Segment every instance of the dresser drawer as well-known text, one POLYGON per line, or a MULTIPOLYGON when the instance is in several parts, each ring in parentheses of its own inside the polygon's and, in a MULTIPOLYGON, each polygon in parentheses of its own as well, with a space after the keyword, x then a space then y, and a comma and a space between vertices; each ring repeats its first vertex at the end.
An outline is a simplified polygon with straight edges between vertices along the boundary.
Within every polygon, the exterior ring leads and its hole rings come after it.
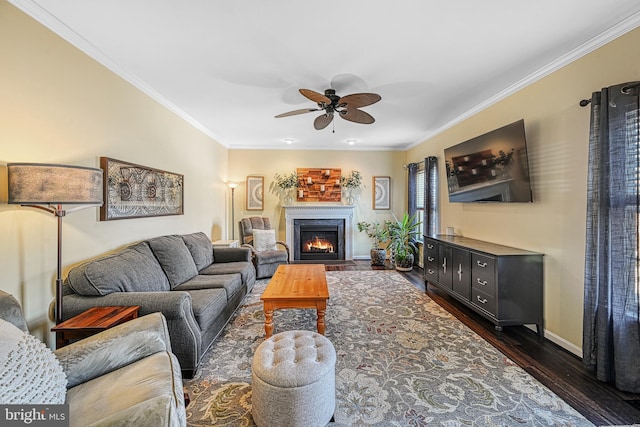
POLYGON ((471 285, 473 289, 477 290, 493 297, 495 297, 496 293, 495 279, 494 277, 488 278, 484 278, 473 274, 471 285))
POLYGON ((436 265, 426 264, 424 270, 424 274, 425 280, 433 283, 438 281, 438 270, 436 265))
POLYGON ((426 239, 423 247, 424 253, 424 272, 425 280, 432 282, 438 282, 438 244, 432 240, 426 239))
POLYGON ((475 305, 479 307, 488 312, 494 316, 496 316, 496 301, 494 296, 481 291, 474 287, 472 287, 472 297, 471 302, 475 305))
POLYGON ((493 280, 495 277, 495 258, 483 255, 476 253, 472 253, 472 257, 471 264, 473 280, 475 283, 475 278, 478 277, 484 280, 493 280))
POLYGON ((424 246, 424 251, 426 259, 427 258, 431 257, 435 260, 437 258, 438 250, 437 245, 438 244, 431 240, 426 239, 424 246))

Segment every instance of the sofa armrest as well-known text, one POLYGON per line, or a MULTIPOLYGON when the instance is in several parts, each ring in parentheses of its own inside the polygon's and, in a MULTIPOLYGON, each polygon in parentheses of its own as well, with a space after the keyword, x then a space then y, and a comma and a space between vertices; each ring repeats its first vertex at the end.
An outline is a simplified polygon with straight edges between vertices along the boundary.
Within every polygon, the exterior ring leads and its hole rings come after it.
POLYGON ((63 300, 64 314, 65 320, 69 318, 77 315, 91 308, 101 306, 140 306, 139 316, 141 316, 156 312, 160 312, 165 316, 167 320, 172 320, 186 317, 193 317, 191 306, 191 297, 187 292, 175 291, 163 291, 161 292, 116 292, 103 296, 85 296, 77 294, 65 295, 63 300))
POLYGON ((276 243, 277 245, 281 245, 283 248, 287 253, 287 261, 291 260, 290 259, 290 249, 288 245, 284 242, 278 241, 276 243))
POLYGON ((170 341, 165 318, 161 313, 153 313, 124 323, 79 341, 70 344, 55 351, 55 355, 59 359, 68 379, 68 388, 72 387, 130 364, 155 353, 164 351, 171 352, 170 341))
POLYGON ((172 352, 177 356, 183 369, 187 370, 195 369, 199 361, 202 338, 202 332, 193 312, 191 296, 187 291, 164 291, 160 292, 118 292, 102 296, 83 296, 76 294, 64 295, 64 315, 65 319, 78 314, 92 307, 101 306, 129 306, 136 305, 140 306, 139 316, 143 316, 155 312, 160 312, 164 315, 170 332, 172 352))
POLYGON ((249 249, 253 257, 254 256, 257 252, 254 247, 250 244, 244 243, 246 244, 242 244, 241 247, 249 249))
POLYGON ((251 262, 251 249, 244 247, 235 248, 221 247, 219 248, 217 247, 213 249, 214 251, 214 263, 225 262, 251 262))

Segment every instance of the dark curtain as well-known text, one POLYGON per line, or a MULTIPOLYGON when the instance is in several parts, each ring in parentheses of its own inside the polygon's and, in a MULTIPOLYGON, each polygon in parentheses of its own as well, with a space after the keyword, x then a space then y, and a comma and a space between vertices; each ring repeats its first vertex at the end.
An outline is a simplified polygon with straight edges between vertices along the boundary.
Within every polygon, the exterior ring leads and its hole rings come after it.
POLYGON ((599 380, 615 383, 617 389, 640 394, 640 379, 639 264, 638 251, 639 229, 640 130, 638 93, 640 89, 640 82, 632 82, 609 87, 593 94, 591 100, 591 119, 589 151, 587 202, 587 225, 585 271, 583 352, 583 361, 586 367, 595 371, 599 380))
POLYGON ((438 234, 439 228, 439 205, 438 190, 439 186, 437 158, 433 156, 425 158, 425 183, 424 187, 425 191, 425 223, 424 232, 426 236, 430 236, 438 234))

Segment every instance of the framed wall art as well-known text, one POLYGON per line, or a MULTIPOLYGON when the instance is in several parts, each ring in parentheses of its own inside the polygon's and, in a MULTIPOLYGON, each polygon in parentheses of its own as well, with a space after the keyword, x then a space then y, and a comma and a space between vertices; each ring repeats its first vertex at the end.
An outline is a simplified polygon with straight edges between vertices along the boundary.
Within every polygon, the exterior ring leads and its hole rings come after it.
POLYGON ((134 218, 173 215, 184 215, 183 197, 184 187, 184 176, 182 175, 105 157, 100 157, 100 164, 103 174, 104 203, 100 210, 100 221, 134 218))
POLYGON ((373 176, 373 210, 386 210, 391 208, 390 203, 391 203, 390 184, 390 176, 373 176))
POLYGON ((264 177, 260 176, 247 176, 246 181, 246 210, 264 210, 263 199, 264 177))

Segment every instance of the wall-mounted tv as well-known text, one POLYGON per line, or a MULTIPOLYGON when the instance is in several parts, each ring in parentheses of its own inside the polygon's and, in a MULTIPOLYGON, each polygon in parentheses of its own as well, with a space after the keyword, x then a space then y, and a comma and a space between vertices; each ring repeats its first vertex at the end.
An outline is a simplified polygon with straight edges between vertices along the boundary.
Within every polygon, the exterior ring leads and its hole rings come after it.
POLYGON ((522 119, 508 125, 450 147, 444 150, 448 189, 450 202, 532 202, 532 194, 530 184, 524 120, 522 119))

